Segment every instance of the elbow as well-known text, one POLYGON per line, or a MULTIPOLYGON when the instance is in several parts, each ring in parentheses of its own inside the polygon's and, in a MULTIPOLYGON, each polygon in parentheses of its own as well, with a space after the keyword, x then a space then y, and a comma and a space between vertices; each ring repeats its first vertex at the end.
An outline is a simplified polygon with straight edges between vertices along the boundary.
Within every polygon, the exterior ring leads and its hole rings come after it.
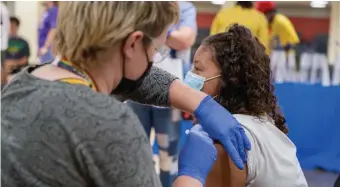
POLYGON ((187 38, 187 40, 184 40, 180 42, 178 42, 178 44, 176 48, 176 50, 184 50, 189 48, 192 47, 195 41, 196 37, 190 37, 192 38, 187 38))
POLYGON ((178 30, 173 32, 169 38, 168 39, 167 43, 172 49, 179 50, 184 50, 189 48, 195 43, 196 37, 196 32, 192 29, 187 27, 183 27, 178 30))
POLYGON ((185 50, 193 46, 196 40, 196 33, 190 33, 189 35, 189 33, 186 35, 184 35, 180 37, 178 37, 176 41, 172 42, 173 45, 171 47, 176 50, 185 50))

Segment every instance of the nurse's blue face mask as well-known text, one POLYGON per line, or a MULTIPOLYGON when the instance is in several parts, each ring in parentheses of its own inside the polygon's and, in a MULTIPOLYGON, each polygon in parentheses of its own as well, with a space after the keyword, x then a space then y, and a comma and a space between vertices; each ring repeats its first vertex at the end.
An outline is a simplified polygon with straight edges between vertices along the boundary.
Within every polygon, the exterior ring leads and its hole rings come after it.
POLYGON ((194 89, 200 91, 203 87, 205 82, 211 80, 212 80, 221 76, 222 75, 219 75, 208 78, 207 79, 194 73, 190 71, 186 74, 184 81, 185 84, 194 89))

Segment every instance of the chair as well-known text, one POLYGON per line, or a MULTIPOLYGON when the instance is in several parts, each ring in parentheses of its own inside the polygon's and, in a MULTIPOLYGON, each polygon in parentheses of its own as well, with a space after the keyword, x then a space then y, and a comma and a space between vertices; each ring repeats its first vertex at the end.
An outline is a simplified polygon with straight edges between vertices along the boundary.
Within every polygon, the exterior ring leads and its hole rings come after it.
POLYGON ((296 66, 296 55, 295 51, 291 50, 289 52, 288 50, 287 57, 287 64, 286 77, 286 81, 291 82, 296 82, 298 78, 298 74, 296 66))
POLYGON ((285 82, 286 78, 287 71, 286 64, 286 54, 284 50, 273 50, 270 57, 271 60, 270 65, 271 69, 273 73, 274 81, 277 83, 281 83, 285 82))
POLYGON ((327 54, 315 53, 312 56, 312 60, 311 75, 310 82, 313 84, 320 82, 320 76, 321 78, 321 82, 323 86, 330 86, 330 77, 329 68, 326 55, 327 54))
POLYGON ((333 72, 332 85, 336 86, 340 85, 340 53, 339 56, 338 54, 334 64, 333 72))
POLYGON ((309 73, 311 69, 312 65, 313 56, 312 53, 307 52, 303 52, 302 54, 301 52, 300 65, 300 69, 298 78, 298 82, 305 83, 307 83, 309 80, 309 73))
POLYGON ((329 69, 327 56, 326 56, 328 48, 328 35, 326 34, 321 34, 316 36, 314 40, 315 52, 313 55, 312 65, 311 72, 311 78, 310 80, 312 84, 314 84, 320 81, 319 71, 321 74, 321 81, 322 85, 327 86, 331 85, 330 84, 330 74, 329 69))

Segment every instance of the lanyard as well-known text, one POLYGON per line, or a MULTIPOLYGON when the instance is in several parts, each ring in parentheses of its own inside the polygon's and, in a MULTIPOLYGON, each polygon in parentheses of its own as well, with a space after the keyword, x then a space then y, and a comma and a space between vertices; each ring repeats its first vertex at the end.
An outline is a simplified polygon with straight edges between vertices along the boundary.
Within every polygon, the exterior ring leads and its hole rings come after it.
MULTIPOLYGON (((56 58, 54 62, 51 63, 55 65, 58 67, 73 73, 83 78, 87 82, 86 86, 87 85, 92 89, 96 91, 98 91, 97 87, 95 84, 95 83, 89 74, 84 71, 82 71, 77 68, 69 61, 63 58, 59 59, 56 58)), ((65 79, 61 79, 62 82, 67 82, 73 84, 78 84, 81 82, 83 83, 85 81, 79 81, 79 79, 67 78, 65 79)))

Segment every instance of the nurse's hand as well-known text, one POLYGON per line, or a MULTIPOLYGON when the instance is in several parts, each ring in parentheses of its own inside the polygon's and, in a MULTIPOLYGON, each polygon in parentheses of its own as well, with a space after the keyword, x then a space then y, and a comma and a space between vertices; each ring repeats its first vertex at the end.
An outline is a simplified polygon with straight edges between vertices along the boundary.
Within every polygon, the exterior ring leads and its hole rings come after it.
POLYGON ((229 112, 215 101, 212 97, 208 96, 202 100, 200 104, 194 112, 194 116, 196 117, 200 124, 203 128, 209 135, 212 139, 217 140, 222 144, 224 148, 228 153, 235 164, 239 169, 244 169, 244 164, 246 161, 246 150, 251 150, 251 145, 246 135, 244 130, 230 112, 229 112))
POLYGON ((195 125, 190 131, 188 135, 187 139, 179 155, 178 166, 178 176, 186 176, 191 177, 201 182, 204 186, 206 178, 213 165, 217 158, 217 151, 213 143, 212 139, 210 139, 207 133, 203 131, 202 127, 199 125, 195 125))

